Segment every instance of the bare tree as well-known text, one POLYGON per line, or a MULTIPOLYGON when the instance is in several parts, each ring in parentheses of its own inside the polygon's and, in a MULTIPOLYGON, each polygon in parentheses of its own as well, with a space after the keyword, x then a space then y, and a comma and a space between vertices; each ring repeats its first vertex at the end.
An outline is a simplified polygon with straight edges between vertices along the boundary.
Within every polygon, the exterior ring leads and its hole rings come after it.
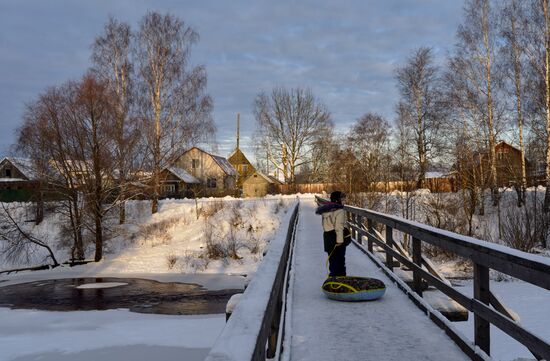
POLYGON ((109 176, 113 173, 114 157, 109 146, 111 139, 111 127, 114 117, 114 108, 111 95, 106 84, 99 81, 90 72, 78 82, 69 82, 59 87, 49 89, 35 103, 30 106, 19 134, 19 145, 35 162, 48 181, 66 195, 68 202, 68 212, 75 238, 73 253, 73 258, 83 259, 82 230, 86 228, 95 235, 95 261, 100 261, 103 255, 104 232, 104 216, 108 211, 107 202, 115 205, 116 185, 109 176), (86 223, 89 218, 91 224, 86 223))
POLYGON ((129 196, 127 184, 130 180, 132 167, 136 162, 136 157, 141 153, 135 149, 139 141, 138 122, 132 110, 135 103, 134 86, 135 81, 134 77, 133 66, 131 59, 132 33, 129 24, 119 22, 113 18, 109 18, 102 35, 97 37, 92 47, 92 59, 94 66, 94 72, 107 86, 112 97, 112 102, 114 106, 114 121, 112 125, 112 145, 116 166, 113 176, 118 186, 119 200, 119 223, 123 224, 126 218, 125 201, 129 196))
POLYGON ((488 156, 489 185, 492 191, 493 202, 495 206, 498 201, 498 188, 495 151, 497 128, 497 113, 496 90, 501 83, 500 74, 493 68, 494 55, 496 51, 496 26, 490 0, 467 0, 464 9, 464 21, 459 27, 457 34, 457 43, 455 49, 455 55, 451 62, 451 74, 455 71, 455 76, 463 78, 463 98, 467 98, 471 108, 478 108, 474 111, 483 125, 482 129, 483 137, 488 156))
POLYGON ((35 166, 37 172, 43 180, 43 184, 50 184, 56 198, 61 199, 62 208, 61 209, 68 218, 73 235, 73 244, 71 250, 71 258, 79 260, 84 259, 83 235, 83 207, 82 196, 78 190, 79 184, 77 173, 72 171, 74 160, 68 150, 73 145, 73 139, 66 135, 73 125, 68 122, 68 118, 71 114, 71 85, 67 83, 59 87, 51 87, 39 96, 37 100, 28 105, 24 115, 23 124, 19 129, 18 138, 18 149, 31 158, 35 166))
POLYGON ((387 120, 378 114, 370 113, 366 113, 356 121, 348 135, 348 141, 351 147, 352 153, 357 160, 357 164, 361 170, 362 176, 359 182, 362 183, 365 190, 372 191, 376 189, 376 182, 382 182, 385 178, 385 170, 390 167, 390 156, 388 153, 388 147, 390 140, 391 128, 387 120))
MULTIPOLYGON (((30 255, 34 253, 38 249, 44 249, 47 255, 45 258, 50 259, 54 267, 58 266, 59 264, 51 247, 47 241, 38 238, 30 231, 24 228, 20 225, 20 221, 15 218, 13 206, 0 203, 2 209, 0 211, 0 223, 3 225, 0 228, 0 252, 9 260, 15 261, 22 258, 29 262, 30 255)), ((19 208, 20 206, 14 206, 19 208)))
POLYGON ((160 173, 163 167, 171 164, 183 152, 184 148, 197 143, 213 133, 215 129, 211 116, 212 102, 210 97, 205 93, 207 80, 205 67, 201 66, 190 67, 189 61, 192 46, 198 41, 199 35, 181 20, 169 14, 163 15, 156 12, 148 12, 141 21, 139 31, 136 36, 136 56, 141 98, 140 102, 141 116, 145 122, 142 129, 149 152, 152 172, 152 212, 157 213, 160 188, 160 173))
POLYGON ((399 118, 413 130, 411 142, 416 148, 415 156, 418 170, 417 184, 419 188, 423 187, 426 174, 431 159, 435 158, 439 144, 439 134, 441 118, 439 103, 440 92, 438 86, 437 69, 434 62, 431 48, 421 47, 414 52, 403 67, 398 68, 396 73, 401 99, 397 109, 399 118))
POLYGON ((525 194, 527 186, 527 175, 525 155, 524 134, 524 105, 523 107, 525 67, 524 64, 525 55, 524 42, 524 37, 526 25, 526 20, 525 3, 515 0, 511 0, 503 7, 500 27, 500 31, 504 40, 504 45, 501 50, 502 54, 501 58, 504 64, 503 68, 509 80, 509 87, 515 99, 515 107, 519 149, 521 153, 521 177, 515 186, 518 196, 518 208, 525 204, 525 194))
POLYGON ((298 88, 290 90, 280 87, 272 90, 271 94, 261 93, 257 96, 254 105, 254 111, 261 142, 261 147, 266 150, 270 163, 282 173, 286 183, 294 184, 296 172, 298 168, 311 162, 310 152, 313 146, 318 140, 328 136, 332 127, 329 113, 321 102, 315 98, 309 89, 298 88))

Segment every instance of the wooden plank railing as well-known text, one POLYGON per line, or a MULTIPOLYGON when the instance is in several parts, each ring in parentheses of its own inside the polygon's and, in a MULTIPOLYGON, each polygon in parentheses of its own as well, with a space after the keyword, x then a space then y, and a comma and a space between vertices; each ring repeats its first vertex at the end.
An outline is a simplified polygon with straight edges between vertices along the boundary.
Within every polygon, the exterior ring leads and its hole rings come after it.
POLYGON ((206 358, 207 361, 262 361, 275 356, 275 352, 282 339, 281 317, 284 313, 283 301, 286 294, 289 265, 299 213, 299 201, 290 216, 285 239, 275 239, 271 241, 267 252, 258 269, 233 312, 226 325, 206 358))
MULTIPOLYGON (((394 258, 413 271, 413 290, 417 295, 422 296, 421 282, 425 281, 439 290, 474 314, 474 344, 490 356, 490 324, 494 325, 529 349, 537 359, 550 360, 550 345, 544 340, 526 329, 513 319, 513 316, 490 291, 489 270, 493 269, 550 291, 550 259, 530 254, 499 245, 476 239, 397 217, 353 206, 343 207, 348 213, 348 223, 355 236, 355 243, 376 262, 380 262, 373 254, 373 244, 377 245, 386 252, 386 269, 391 273, 394 258), (454 253, 473 262, 474 266, 474 298, 466 296, 438 277, 422 268, 422 246, 424 242, 454 253), (394 231, 399 231, 412 237, 412 260, 394 248, 394 231), (374 229, 377 223, 385 225, 386 238, 382 240, 374 229), (363 236, 367 238, 367 249, 362 246, 363 236), (365 228, 364 219, 367 224, 365 228)), ((444 327, 446 331, 473 360, 481 359, 475 348, 461 340, 451 327, 444 327)), ((434 320, 438 325, 443 327, 444 320, 434 320)), ((326 199, 318 198, 318 202, 326 202, 326 199)))

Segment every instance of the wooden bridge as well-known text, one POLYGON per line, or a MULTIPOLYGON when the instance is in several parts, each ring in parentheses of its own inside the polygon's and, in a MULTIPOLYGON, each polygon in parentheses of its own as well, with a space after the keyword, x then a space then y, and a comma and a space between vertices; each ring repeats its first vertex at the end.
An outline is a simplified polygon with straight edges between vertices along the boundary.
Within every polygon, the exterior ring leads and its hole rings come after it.
POLYGON ((550 291, 550 260, 472 238, 462 236, 418 223, 360 208, 345 206, 354 242, 348 247, 346 259, 349 273, 379 278, 385 282, 387 287, 386 295, 376 302, 342 303, 326 299, 319 288, 326 276, 325 257, 322 248, 322 232, 319 217, 314 214, 316 205, 314 199, 302 199, 287 216, 288 228, 285 235, 271 241, 268 251, 217 341, 207 357, 207 361, 284 360, 468 360, 490 360, 490 325, 495 326, 528 348, 537 360, 550 360, 550 345, 546 341, 522 327, 513 311, 509 310, 490 290, 489 270, 493 269, 550 291), (454 253, 473 262, 474 268, 474 297, 468 297, 453 287, 422 254, 422 244, 429 244, 454 253), (468 318, 468 310, 474 317, 474 339, 470 340, 456 330, 451 320, 468 318), (407 235, 412 239, 412 256, 398 243, 397 231, 407 235))

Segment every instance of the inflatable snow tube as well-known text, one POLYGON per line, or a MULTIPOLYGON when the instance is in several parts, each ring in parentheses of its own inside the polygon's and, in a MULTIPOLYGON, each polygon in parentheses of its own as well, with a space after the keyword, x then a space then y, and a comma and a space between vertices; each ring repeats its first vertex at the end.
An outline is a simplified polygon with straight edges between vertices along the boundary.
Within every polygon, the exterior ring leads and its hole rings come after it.
POLYGON ((324 282, 322 288, 323 291, 328 298, 339 301, 348 301, 350 302, 375 300, 380 298, 384 295, 386 288, 385 284, 380 280, 372 278, 349 276, 341 276, 339 277, 328 277, 324 282))

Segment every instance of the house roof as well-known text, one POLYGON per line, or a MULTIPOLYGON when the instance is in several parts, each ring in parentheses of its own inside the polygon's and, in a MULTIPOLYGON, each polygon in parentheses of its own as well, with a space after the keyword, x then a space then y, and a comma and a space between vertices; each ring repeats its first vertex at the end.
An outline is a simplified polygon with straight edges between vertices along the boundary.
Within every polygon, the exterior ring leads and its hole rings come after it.
POLYGON ((245 181, 253 177, 255 176, 253 175, 259 175, 269 183, 272 184, 283 184, 279 180, 272 176, 268 175, 266 175, 258 171, 256 171, 248 177, 245 181))
POLYGON ((33 180, 39 178, 38 172, 37 172, 31 159, 26 158, 10 157, 4 157, 0 163, 2 163, 7 160, 9 162, 14 166, 29 180, 33 180))
POLYGON ((198 147, 195 146, 184 152, 184 154, 195 148, 196 149, 212 157, 212 158, 218 165, 222 170, 224 172, 228 175, 232 176, 236 176, 237 175, 237 171, 236 170, 226 158, 209 153, 198 147))
POLYGON ((170 172, 184 182, 190 184, 200 184, 200 181, 196 178, 183 169, 178 167, 167 167, 166 170, 170 172))

